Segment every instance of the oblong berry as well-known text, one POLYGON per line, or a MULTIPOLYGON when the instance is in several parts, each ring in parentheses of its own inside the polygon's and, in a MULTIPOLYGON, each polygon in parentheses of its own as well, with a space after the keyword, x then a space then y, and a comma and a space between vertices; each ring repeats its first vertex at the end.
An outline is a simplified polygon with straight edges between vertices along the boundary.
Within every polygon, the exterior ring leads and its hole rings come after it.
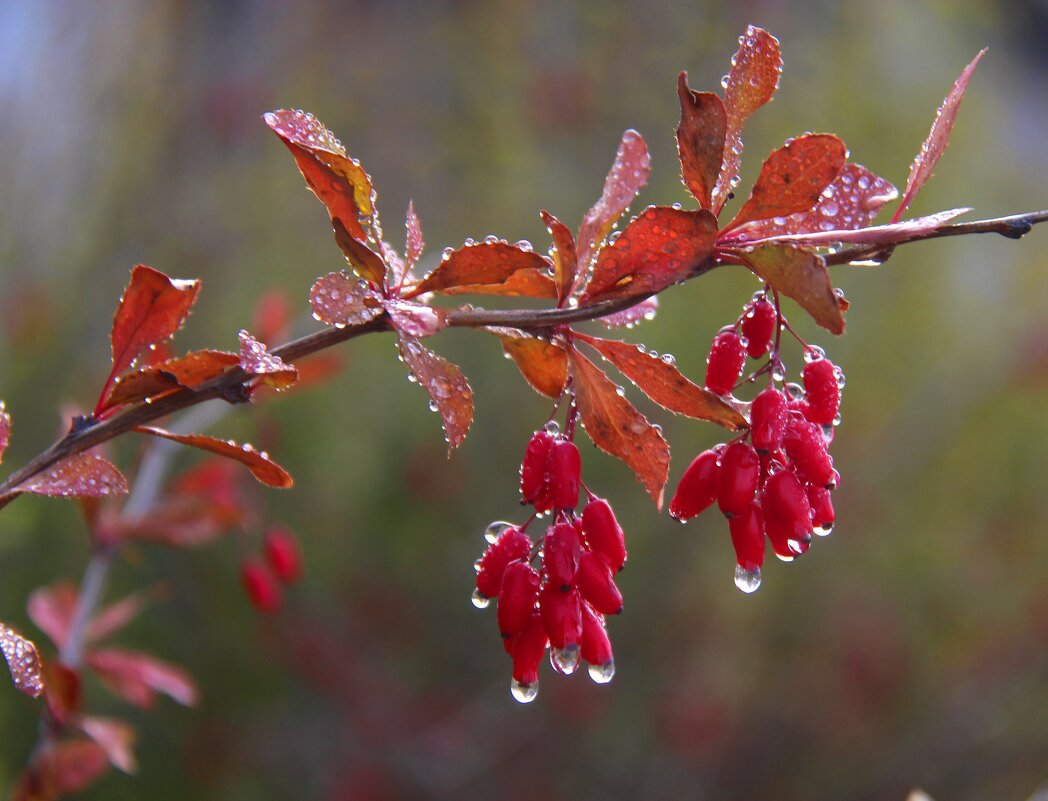
POLYGON ((585 506, 582 513, 582 527, 589 547, 603 558, 613 572, 619 572, 628 556, 622 528, 618 524, 611 506, 605 499, 593 497, 585 506))
POLYGON ((747 342, 746 350, 749 356, 755 359, 767 352, 771 344, 777 322, 777 315, 774 305, 765 298, 761 297, 750 305, 741 323, 741 331, 747 342))
POLYGON ((729 394, 742 373, 746 352, 741 338, 734 330, 720 331, 713 339, 708 357, 705 384, 706 388, 719 395, 729 394))
POLYGON ((258 611, 268 614, 276 613, 282 605, 283 597, 280 587, 272 573, 262 561, 253 557, 245 560, 241 565, 240 576, 242 585, 251 603, 258 611))
POLYGON ((581 644, 581 658, 591 665, 603 666, 613 661, 613 650, 603 621, 597 613, 587 604, 583 604, 582 611, 582 622, 583 626, 581 644))
POLYGON ((773 520, 780 524, 790 540, 797 541, 810 540, 812 532, 811 513, 807 494, 796 474, 790 470, 781 470, 769 476, 762 494, 762 508, 764 512, 767 527, 768 521, 773 520))
POLYGON ((784 393, 770 386, 755 397, 751 406, 751 436, 753 445, 758 451, 769 452, 781 449, 789 413, 789 403, 784 393))
POLYGON ((764 516, 761 508, 756 501, 751 501, 743 510, 729 519, 729 530, 738 565, 747 571, 752 572, 760 568, 763 564, 765 552, 765 537, 764 516))
POLYGON ((832 503, 831 491, 823 487, 808 485, 806 490, 811 510, 811 516, 814 532, 822 537, 831 533, 835 520, 835 513, 832 503))
POLYGON ((571 522, 560 522, 547 529, 543 543, 543 567, 549 582, 566 593, 575 583, 581 548, 579 532, 571 522))
POLYGON ((784 525, 776 516, 768 514, 762 507, 764 514, 765 533, 768 541, 777 557, 785 561, 792 561, 797 555, 790 546, 790 533, 784 525))
POLYGON ((538 572, 523 560, 518 560, 511 563, 506 567, 500 589, 497 613, 498 626, 502 637, 508 639, 523 631, 529 620, 534 609, 538 594, 540 581, 538 572))
POLYGON ((539 430, 533 434, 527 445, 520 472, 520 489, 522 498, 525 503, 534 503, 542 498, 548 491, 548 457, 554 441, 554 436, 545 430, 539 430))
POLYGON ((701 513, 718 498, 719 453, 715 449, 702 452, 692 461, 682 476, 669 506, 669 514, 682 523, 701 513))
POLYGON ((756 452, 749 444, 737 442, 728 446, 721 457, 718 478, 717 501, 721 512, 730 517, 742 511, 753 499, 757 490, 760 473, 760 461, 756 452))
POLYGON ((827 450, 821 426, 792 413, 787 423, 783 444, 783 448, 799 475, 805 482, 818 486, 828 486, 833 483, 834 475, 833 460, 827 450))
POLYGON ((533 545, 528 535, 514 526, 505 530, 496 542, 489 545, 481 558, 476 579, 476 588, 478 593, 486 598, 496 597, 499 593, 505 569, 510 562, 527 558, 533 545))
POLYGON ((275 576, 283 583, 292 583, 301 578, 303 570, 302 556, 297 539, 290 531, 280 528, 274 528, 267 533, 264 540, 264 552, 267 563, 275 576))
POLYGON ((586 601, 602 614, 618 614, 622 612, 623 598, 614 581, 610 568, 601 557, 591 551, 586 551, 580 555, 577 579, 578 589, 582 597, 586 601))
POLYGON ((574 509, 578 502, 581 480, 581 458, 578 449, 574 443, 568 440, 558 439, 553 444, 549 453, 549 487, 553 507, 561 509, 574 509))
POLYGON ((529 686, 537 682, 538 678, 538 670, 548 642, 542 620, 538 611, 534 611, 529 618, 528 622, 522 631, 508 642, 507 648, 511 653, 513 664, 512 676, 515 681, 522 685, 529 686))
POLYGON ((574 589, 568 592, 561 592, 559 588, 547 583, 540 591, 539 602, 543 625, 551 647, 559 650, 579 643, 582 631, 582 601, 578 591, 574 589))
POLYGON ((840 405, 840 389, 837 375, 838 369, 829 359, 820 358, 806 364, 802 372, 802 378, 807 401, 804 411, 806 418, 812 422, 822 425, 831 425, 836 420, 840 405))

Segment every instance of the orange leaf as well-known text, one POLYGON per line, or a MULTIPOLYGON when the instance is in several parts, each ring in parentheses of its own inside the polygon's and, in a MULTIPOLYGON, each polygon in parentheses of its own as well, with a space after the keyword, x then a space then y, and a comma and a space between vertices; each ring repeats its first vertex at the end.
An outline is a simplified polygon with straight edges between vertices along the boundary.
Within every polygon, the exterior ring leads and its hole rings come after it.
POLYGON ((382 258, 365 243, 347 230, 341 219, 332 219, 332 225, 336 242, 342 251, 347 261, 357 274, 376 286, 383 286, 386 270, 386 266, 382 258))
POLYGON ((600 248, 615 222, 635 199, 641 188, 645 185, 650 174, 650 155, 645 141, 637 131, 630 129, 624 132, 612 166, 606 178, 601 198, 584 216, 580 226, 577 239, 578 263, 582 270, 588 268, 591 258, 600 248))
POLYGON ((483 329, 499 338, 505 351, 515 362, 528 384, 539 393, 555 399, 561 395, 567 380, 567 355, 564 348, 547 340, 537 338, 517 329, 497 327, 483 329))
POLYGON ((772 152, 765 162, 749 198, 732 221, 725 227, 726 231, 755 220, 763 220, 811 210, 819 199, 822 192, 841 172, 847 157, 847 151, 843 142, 833 134, 807 134, 786 142, 784 146, 772 152))
POLYGON ((44 691, 44 684, 40 656, 34 643, 1 623, 0 626, 0 647, 8 666, 15 688, 35 699, 44 691))
POLYGON ((569 353, 573 385, 581 418, 587 434, 597 447, 626 463, 633 471, 657 506, 661 510, 665 485, 669 474, 670 448, 660 431, 646 420, 628 400, 618 394, 615 384, 587 358, 575 350, 569 353))
POLYGON ((446 440, 449 446, 448 453, 463 443, 473 420, 474 408, 472 391, 465 377, 458 367, 425 348, 415 339, 398 332, 398 343, 400 354, 412 377, 424 388, 431 398, 431 409, 440 413, 446 440))
POLYGON ((596 349, 621 372, 654 402, 672 412, 690 417, 714 422, 731 430, 737 430, 747 425, 746 419, 737 411, 712 392, 691 382, 670 361, 649 354, 640 346, 624 342, 577 334, 577 338, 581 339, 596 349))
POLYGON ((712 208, 712 194, 722 166, 727 122, 727 116, 724 104, 718 96, 711 93, 689 90, 686 71, 678 75, 678 92, 681 108, 681 119, 676 132, 676 137, 683 182, 704 210, 712 208))
POLYGON ((239 445, 232 440, 224 440, 200 434, 180 435, 156 427, 140 426, 133 429, 138 432, 167 439, 214 453, 240 462, 245 465, 259 482, 275 488, 290 488, 294 482, 290 475, 281 467, 270 459, 267 453, 255 450, 250 444, 239 445))
POLYGON ((488 241, 467 245, 452 252, 405 297, 412 297, 428 292, 468 291, 478 291, 478 287, 487 286, 494 288, 488 291, 503 294, 495 288, 503 286, 516 272, 523 270, 537 271, 548 276, 551 265, 548 259, 539 254, 508 243, 488 241))
POLYGON ((450 295, 473 294, 494 295, 506 297, 557 298, 556 285, 547 268, 538 269, 526 268, 512 273, 504 282, 497 284, 467 284, 443 290, 442 294, 450 295))
POLYGON ((712 254, 717 231, 716 220, 708 210, 686 211, 673 208, 651 206, 632 221, 615 241, 601 250, 582 299, 583 303, 614 298, 655 293, 676 282, 683 280, 712 254))
POLYGON ((367 283, 351 276, 344 272, 336 272, 317 278, 310 290, 310 300, 314 316, 322 322, 338 327, 344 327, 348 325, 361 325, 383 314, 382 297, 369 287, 367 283))
POLYGON ((147 708, 153 705, 157 693, 163 693, 182 705, 191 706, 197 703, 199 694, 195 683, 185 670, 145 653, 117 648, 91 649, 85 656, 85 662, 114 693, 139 707, 147 708))
POLYGON ((238 335, 240 342, 239 364, 247 375, 260 376, 261 382, 278 390, 287 389, 297 381, 298 375, 295 367, 284 362, 281 358, 270 353, 264 344, 253 337, 245 330, 241 330, 238 335))
POLYGON ((569 295, 577 276, 577 254, 574 238, 569 228, 554 216, 543 210, 541 216, 553 240, 554 272, 558 302, 562 303, 569 295))
POLYGON ((57 463, 47 471, 27 479, 14 488, 13 492, 23 492, 52 497, 82 498, 87 497, 100 497, 117 494, 125 494, 129 491, 126 479, 114 465, 100 456, 88 454, 76 454, 57 463))
POLYGON ((737 252, 739 256, 762 278, 774 289, 796 301, 818 324, 835 334, 843 334, 845 326, 840 299, 833 290, 828 270, 822 257, 812 251, 781 244, 768 244, 737 252))
POLYGON ((238 357, 231 353, 213 350, 197 350, 152 366, 142 368, 121 376, 114 385, 102 408, 104 410, 127 403, 132 403, 148 397, 155 397, 181 387, 194 387, 223 373, 230 367, 238 363, 238 357))

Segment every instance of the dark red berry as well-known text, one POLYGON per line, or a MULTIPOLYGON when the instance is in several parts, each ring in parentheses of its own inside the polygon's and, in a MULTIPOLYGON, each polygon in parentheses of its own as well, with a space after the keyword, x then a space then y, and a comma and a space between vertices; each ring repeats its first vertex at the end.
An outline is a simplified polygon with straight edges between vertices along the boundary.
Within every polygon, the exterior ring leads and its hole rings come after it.
POLYGON ((769 521, 773 520, 781 525, 790 541, 810 540, 812 531, 811 514, 807 495, 803 486, 795 473, 789 470, 781 470, 769 476, 762 494, 762 505, 767 527, 769 521))
POLYGON ((543 624, 551 646, 559 650, 578 644, 581 638, 582 619, 581 614, 582 599, 576 589, 566 593, 551 584, 546 584, 540 591, 539 601, 543 624))
POLYGON ((778 390, 769 387, 755 397, 751 406, 751 435, 753 446, 759 451, 774 451, 781 448, 789 414, 789 404, 785 394, 778 390))
POLYGON ((833 481, 833 461, 827 450, 821 427, 792 413, 787 423, 783 444, 787 455, 800 476, 805 482, 819 486, 829 486, 833 481))
POLYGON ((585 506, 582 513, 582 525, 588 545, 592 550, 603 558, 613 572, 618 572, 622 567, 627 557, 624 534, 616 519, 609 503, 605 499, 593 497, 585 506))
POLYGON ((698 455, 684 472, 669 506, 669 512, 672 517, 683 522, 695 517, 714 503, 718 495, 719 453, 715 450, 707 450, 698 455))
POLYGON ((721 512, 730 517, 740 512, 752 501, 757 490, 760 471, 760 462, 756 451, 749 445, 741 442, 737 442, 728 446, 721 457, 718 478, 717 502, 721 512))
POLYGON ((762 297, 752 303, 742 320, 741 326, 742 334, 747 340, 746 350, 749 356, 755 359, 763 355, 770 347, 777 323, 777 314, 774 306, 766 297, 762 297))
POLYGON ((548 457, 555 438, 547 431, 541 430, 534 433, 528 443, 521 467, 520 475, 521 479, 521 495, 525 503, 534 503, 541 500, 548 492, 548 481, 549 477, 548 462, 548 457))
POLYGON ((746 353, 740 336, 734 330, 720 331, 713 339, 708 358, 705 385, 708 390, 720 395, 729 394, 742 373, 746 353))
MULTIPOLYGON (((529 618, 528 622, 522 632, 510 640, 507 647, 513 657, 513 678, 521 690, 532 689, 538 680, 538 670, 548 642, 539 611, 534 611, 529 618)), ((514 694, 520 701, 533 700, 533 694, 522 697, 515 690, 514 694)))
POLYGON ((583 604, 582 615, 583 626, 581 644, 581 658, 593 666, 603 668, 599 673, 591 670, 591 675, 596 680, 609 680, 614 671, 613 650, 602 619, 588 604, 583 604))
POLYGON ((512 527, 505 530, 493 544, 489 545, 481 559, 476 581, 476 589, 481 596, 490 598, 498 595, 505 570, 508 564, 513 561, 528 558, 532 545, 530 538, 518 528, 512 527))
POLYGON ((807 403, 804 408, 804 413, 809 421, 822 425, 831 425, 836 420, 840 404, 840 389, 838 384, 837 369, 829 359, 819 358, 806 364, 802 373, 803 382, 806 393, 807 403))
POLYGON ((281 607, 283 599, 281 590, 274 576, 263 562, 253 557, 245 560, 241 565, 240 574, 243 587, 252 605, 261 612, 268 614, 275 613, 281 607))
POLYGON ((591 551, 586 551, 580 556, 578 574, 578 589, 583 598, 602 614, 620 614, 623 604, 623 598, 615 583, 608 565, 596 554, 591 551))
POLYGON ((558 439, 553 445, 549 454, 549 485, 553 507, 561 509, 574 509, 578 502, 581 479, 581 460, 579 452, 574 443, 568 440, 558 439))
POLYGON ((756 501, 751 501, 744 509, 729 520, 729 528, 736 557, 737 564, 750 573, 760 569, 763 564, 765 552, 765 535, 764 518, 761 508, 756 501))
POLYGON ((275 576, 283 583, 291 583, 296 581, 301 577, 303 570, 301 552, 296 538, 290 531, 280 528, 274 528, 267 533, 264 540, 264 552, 267 563, 275 576))
POLYGON ((835 520, 835 515, 830 491, 823 487, 808 485, 806 490, 810 505, 814 532, 819 535, 825 536, 831 533, 835 520))
POLYGON ((538 594, 540 581, 538 572, 522 560, 512 562, 506 567, 500 589, 497 613, 498 626, 502 637, 508 639, 523 631, 529 620, 534 609, 538 594))
POLYGON ((571 522, 560 522, 548 529, 543 540, 543 567, 550 583, 565 593, 574 586, 581 547, 578 531, 571 522))

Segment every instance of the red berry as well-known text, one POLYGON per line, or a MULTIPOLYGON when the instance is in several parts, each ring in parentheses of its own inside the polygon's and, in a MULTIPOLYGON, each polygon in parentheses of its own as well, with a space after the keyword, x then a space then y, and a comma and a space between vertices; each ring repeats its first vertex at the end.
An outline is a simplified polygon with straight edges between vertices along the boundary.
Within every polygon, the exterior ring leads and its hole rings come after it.
POLYGON ((774 553, 784 561, 791 561, 798 555, 790 546, 791 537, 788 530, 778 518, 765 512, 764 517, 765 533, 774 553))
POLYGON ((770 347, 777 323, 777 315, 774 305, 762 296, 752 304, 743 318, 741 325, 742 334, 747 340, 746 350, 749 356, 755 359, 763 355, 770 347))
POLYGON ((764 518, 761 508, 755 501, 751 501, 744 509, 729 520, 729 528, 738 566, 751 573, 757 572, 763 564, 765 552, 765 535, 764 518))
POLYGON ((836 420, 840 404, 840 391, 837 375, 837 369, 829 359, 819 358, 806 364, 802 373, 802 377, 808 403, 804 408, 805 415, 811 422, 830 426, 836 420))
POLYGON ((501 636, 508 639, 520 633, 526 626, 534 609, 539 589, 539 573, 524 561, 519 560, 510 563, 506 568, 501 585, 497 613, 498 624, 501 636))
POLYGON ((283 598, 281 590, 273 575, 262 561, 253 557, 245 560, 241 566, 240 575, 243 587, 249 599, 255 608, 261 612, 269 614, 275 613, 281 607, 283 598))
POLYGON ((781 448, 789 413, 789 403, 783 392, 769 387, 754 397, 751 408, 751 434, 753 445, 758 451, 774 451, 781 448))
POLYGON ((541 589, 539 601, 543 624, 551 646, 558 651, 578 644, 581 638, 582 619, 581 614, 582 599, 576 589, 565 593, 551 584, 547 584, 541 589))
POLYGON ((708 390, 720 395, 729 394, 742 373, 745 357, 745 350, 739 335, 733 329, 720 332, 714 337, 708 357, 705 385, 708 390))
POLYGON ((274 528, 267 533, 264 542, 264 552, 266 560, 275 576, 283 583, 291 583, 296 581, 301 577, 303 570, 301 553, 297 540, 291 532, 285 529, 274 528))
POLYGON ((567 592, 574 586, 581 547, 578 531, 571 522, 562 522, 548 528, 543 543, 543 567, 551 585, 555 586, 563 592, 567 592))
POLYGON ((787 423, 783 444, 787 455, 802 479, 808 483, 820 486, 827 486, 833 483, 834 476, 833 461, 827 450, 821 427, 792 413, 787 423))
POLYGON ((574 443, 568 440, 560 439, 553 444, 549 454, 549 485, 553 507, 561 509, 574 509, 578 502, 581 479, 581 460, 579 452, 574 443))
POLYGON ((525 703, 533 700, 537 694, 538 670, 548 642, 539 611, 533 611, 524 629, 516 636, 507 642, 513 661, 513 680, 512 691, 517 700, 525 703))
POLYGON ((768 477, 762 496, 762 507, 767 525, 773 520, 781 525, 789 541, 796 542, 810 540, 812 531, 811 514, 807 495, 803 486, 795 473, 789 470, 781 470, 768 477))
POLYGON ((583 604, 582 616, 583 626, 581 645, 581 658, 591 665, 590 672, 591 678, 600 683, 606 683, 611 680, 614 674, 613 650, 602 619, 588 604, 583 604))
POLYGON ((613 572, 617 572, 622 568, 627 556, 623 532, 616 519, 609 503, 605 499, 593 497, 585 506, 582 513, 582 525, 589 547, 603 558, 613 572))
POLYGON ((669 506, 669 512, 672 517, 683 522, 695 517, 711 505, 718 498, 719 452, 715 449, 705 451, 697 456, 685 471, 669 506))
POLYGON ((608 565, 596 554, 591 551, 586 551, 580 556, 578 572, 578 589, 583 598, 597 610, 603 614, 618 614, 622 612, 623 598, 615 583, 608 565))
POLYGON ((521 479, 521 493, 524 503, 535 503, 541 500, 548 491, 548 457, 554 441, 553 435, 543 429, 534 433, 528 443, 521 467, 520 475, 521 479))
POLYGON ((496 542, 489 545, 481 559, 476 581, 477 593, 486 598, 498 596, 505 569, 510 562, 528 558, 532 545, 530 538, 518 528, 512 527, 505 530, 496 542))
POLYGON ((726 516, 730 517, 740 512, 752 501, 757 490, 760 471, 760 462, 757 454, 751 446, 740 441, 728 446, 721 458, 718 479, 717 503, 720 509, 726 516))
POLYGON ((806 490, 811 510, 813 528, 815 533, 821 536, 825 536, 831 533, 835 519, 835 515, 830 491, 823 487, 808 485, 806 490))

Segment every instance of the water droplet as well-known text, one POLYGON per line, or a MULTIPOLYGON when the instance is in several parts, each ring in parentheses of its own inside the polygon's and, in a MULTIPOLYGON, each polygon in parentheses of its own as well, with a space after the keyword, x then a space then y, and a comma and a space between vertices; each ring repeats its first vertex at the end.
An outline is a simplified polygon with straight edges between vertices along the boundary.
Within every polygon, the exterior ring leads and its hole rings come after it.
POLYGON ((434 400, 429 401, 429 410, 434 413, 439 411, 439 404, 434 400))
POLYGON ((551 663, 554 669, 566 675, 570 675, 575 672, 579 664, 580 658, 580 648, 578 644, 572 644, 560 649, 552 649, 550 655, 551 663))
POLYGON ((671 354, 665 354, 659 358, 664 363, 671 366, 675 364, 675 357, 671 354))
POLYGON ((775 382, 780 382, 784 381, 785 377, 785 372, 783 367, 780 363, 776 363, 772 369, 772 377, 775 382))
POLYGON ((804 351, 804 361, 807 363, 811 363, 825 358, 825 352, 821 347, 814 345, 808 345, 804 351))
POLYGON ((787 562, 791 562, 795 559, 793 556, 783 555, 775 551, 775 555, 780 561, 787 562))
POLYGON ((625 397, 626 392, 623 386, 616 386, 615 390, 616 394, 620 397, 625 397))
POLYGON ((827 523, 815 526, 813 530, 816 535, 822 537, 829 536, 833 530, 833 523, 827 523))
POLYGON ((720 82, 722 89, 727 89, 728 84, 729 80, 729 76, 725 75, 721 78, 720 82))
POLYGON ((518 682, 515 678, 511 682, 511 694, 516 701, 523 704, 530 703, 535 700, 538 694, 538 681, 528 684, 518 682))
POLYGON ((513 528, 513 524, 506 521, 494 521, 486 527, 483 535, 485 540, 490 543, 496 542, 501 535, 508 529, 513 528))
POLYGON ((615 672, 615 666, 613 658, 600 665, 590 665, 588 669, 590 678, 597 684, 607 684, 614 678, 615 672))
POLYGON ((560 427, 558 423, 554 420, 550 420, 544 425, 544 430, 551 435, 556 436, 560 433, 560 427))
POLYGON ((736 565, 734 576, 735 585, 743 592, 749 594, 755 592, 761 586, 761 571, 759 567, 756 567, 751 570, 747 570, 740 565, 736 565))
POLYGON ((479 609, 484 609, 488 607, 490 603, 490 598, 480 593, 479 590, 474 590, 471 596, 471 601, 474 606, 479 609))

